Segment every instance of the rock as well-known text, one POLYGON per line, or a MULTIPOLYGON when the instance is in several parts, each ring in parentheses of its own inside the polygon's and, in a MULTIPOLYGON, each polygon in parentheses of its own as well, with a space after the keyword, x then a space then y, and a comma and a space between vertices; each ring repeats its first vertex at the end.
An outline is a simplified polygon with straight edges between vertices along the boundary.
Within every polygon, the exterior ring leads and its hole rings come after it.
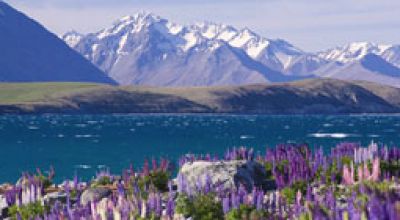
POLYGON ((47 204, 53 204, 57 201, 59 201, 63 203, 67 202, 66 201, 67 196, 65 192, 54 192, 52 193, 46 194, 43 198, 44 203, 47 204))
POLYGON ((82 193, 80 201, 82 205, 86 205, 90 202, 95 201, 99 201, 104 198, 109 196, 112 192, 110 189, 106 188, 99 187, 97 188, 89 188, 87 189, 82 193))
POLYGON ((3 219, 6 215, 8 207, 8 205, 4 196, 0 195, 0 219, 3 219))
POLYGON ((275 181, 268 181, 266 172, 263 166, 257 162, 251 161, 235 160, 237 161, 220 161, 214 162, 202 161, 198 161, 191 163, 186 163, 180 170, 179 174, 184 176, 187 180, 188 184, 192 189, 196 189, 196 183, 199 177, 202 178, 203 183, 206 175, 210 176, 211 180, 213 184, 223 184, 224 188, 231 188, 235 186, 237 187, 241 184, 245 187, 247 191, 251 191, 254 186, 263 188, 265 190, 272 190, 276 188, 275 181))
POLYGON ((7 183, 3 184, 1 184, 0 187, 0 194, 3 194, 7 191, 11 189, 12 189, 13 186, 11 184, 7 183))

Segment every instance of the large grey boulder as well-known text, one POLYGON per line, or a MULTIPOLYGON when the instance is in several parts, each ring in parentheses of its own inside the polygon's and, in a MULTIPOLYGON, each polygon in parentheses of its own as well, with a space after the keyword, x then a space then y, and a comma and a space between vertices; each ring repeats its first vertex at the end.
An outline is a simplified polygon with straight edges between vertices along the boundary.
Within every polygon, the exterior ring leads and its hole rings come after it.
POLYGON ((98 187, 100 188, 89 188, 87 189, 82 193, 80 201, 82 205, 86 205, 90 202, 97 201, 99 201, 104 198, 110 196, 112 192, 110 189, 106 188, 102 188, 98 187))
MULTIPOLYGON (((234 161, 220 161, 214 162, 202 161, 198 161, 191 163, 187 163, 183 165, 179 173, 184 179, 185 177, 188 186, 193 189, 197 188, 195 183, 199 182, 199 177, 203 183, 204 179, 208 175, 211 180, 212 184, 216 185, 221 184, 226 188, 238 187, 243 184, 247 191, 251 191, 254 186, 262 188, 265 190, 271 190, 276 188, 274 181, 268 180, 266 172, 264 168, 260 163, 253 161, 236 160, 234 161)), ((180 182, 178 180, 178 188, 179 187, 180 182)))

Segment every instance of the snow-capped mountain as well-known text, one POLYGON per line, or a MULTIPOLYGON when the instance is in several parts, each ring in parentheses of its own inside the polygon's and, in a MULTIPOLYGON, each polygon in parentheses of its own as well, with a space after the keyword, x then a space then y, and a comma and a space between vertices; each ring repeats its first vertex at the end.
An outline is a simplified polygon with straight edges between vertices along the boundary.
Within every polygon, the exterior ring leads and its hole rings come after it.
POLYGON ((67 33, 62 37, 70 46, 83 55, 119 83, 124 85, 187 86, 233 85, 243 84, 288 81, 314 77, 327 77, 344 79, 365 80, 384 83, 400 87, 400 76, 393 74, 400 66, 400 46, 382 45, 364 42, 355 43, 318 53, 308 53, 281 39, 274 40, 263 37, 246 28, 238 29, 232 26, 207 22, 197 23, 190 25, 181 25, 174 23, 150 13, 143 12, 132 16, 127 16, 117 21, 110 27, 95 33, 84 35, 74 32, 67 33))
POLYGON ((94 82, 115 84, 115 82, 100 70, 67 45, 55 35, 51 33, 38 23, 13 8, 4 2, 0 0, 0 46, 1 50, 0 69, 0 82, 39 82, 58 81, 81 82, 94 82))
POLYGON ((180 25, 146 12, 125 17, 115 22, 111 27, 92 34, 83 36, 75 32, 66 33, 63 38, 68 44, 87 58, 122 85, 136 84, 158 86, 198 86, 221 85, 233 85, 296 80, 304 77, 291 76, 283 74, 279 71, 288 57, 302 53, 290 45, 280 40, 274 41, 262 38, 252 32, 248 29, 238 30, 230 26, 207 23, 203 23, 187 26, 180 25), (278 57, 274 52, 282 48, 278 57))

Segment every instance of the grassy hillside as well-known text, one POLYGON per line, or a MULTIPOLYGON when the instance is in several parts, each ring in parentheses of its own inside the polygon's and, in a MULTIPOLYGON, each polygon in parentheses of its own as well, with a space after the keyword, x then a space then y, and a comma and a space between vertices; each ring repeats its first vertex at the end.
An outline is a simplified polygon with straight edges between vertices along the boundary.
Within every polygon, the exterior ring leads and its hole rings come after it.
POLYGON ((104 87, 106 86, 99 84, 77 83, 0 83, 0 104, 19 104, 35 102, 42 102, 48 100, 70 95, 78 94, 82 92, 86 92, 91 90, 95 88, 104 87))
POLYGON ((400 112, 400 89, 371 83, 359 82, 350 82, 328 79, 315 79, 289 83, 249 85, 245 86, 219 87, 173 88, 134 87, 118 87, 99 84, 73 83, 34 83, 12 84, 0 84, 0 113, 200 113, 241 113, 264 114, 302 114, 325 113, 394 113, 400 112))

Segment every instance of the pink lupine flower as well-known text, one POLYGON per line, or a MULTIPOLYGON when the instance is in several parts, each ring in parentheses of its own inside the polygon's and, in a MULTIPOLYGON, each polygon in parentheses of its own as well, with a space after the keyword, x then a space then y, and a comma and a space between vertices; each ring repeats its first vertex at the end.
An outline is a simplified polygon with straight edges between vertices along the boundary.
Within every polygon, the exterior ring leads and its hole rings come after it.
POLYGON ((380 176, 380 160, 379 158, 375 158, 372 165, 372 169, 371 180, 374 181, 378 181, 380 176))
POLYGON ((296 204, 300 206, 301 204, 302 195, 300 191, 301 190, 298 190, 296 196, 296 204))
POLYGON ((348 166, 346 165, 344 165, 343 168, 343 178, 344 184, 349 185, 355 184, 354 183, 354 170, 353 172, 349 170, 348 166))
POLYGON ((369 170, 368 166, 365 162, 364 164, 364 179, 370 179, 371 175, 370 171, 369 170))
POLYGON ((363 171, 363 167, 362 166, 358 166, 358 181, 362 181, 364 178, 363 171))
POLYGON ((351 163, 350 168, 351 169, 350 172, 350 177, 352 181, 353 184, 354 182, 354 175, 355 171, 354 173, 354 167, 353 163, 351 163))

